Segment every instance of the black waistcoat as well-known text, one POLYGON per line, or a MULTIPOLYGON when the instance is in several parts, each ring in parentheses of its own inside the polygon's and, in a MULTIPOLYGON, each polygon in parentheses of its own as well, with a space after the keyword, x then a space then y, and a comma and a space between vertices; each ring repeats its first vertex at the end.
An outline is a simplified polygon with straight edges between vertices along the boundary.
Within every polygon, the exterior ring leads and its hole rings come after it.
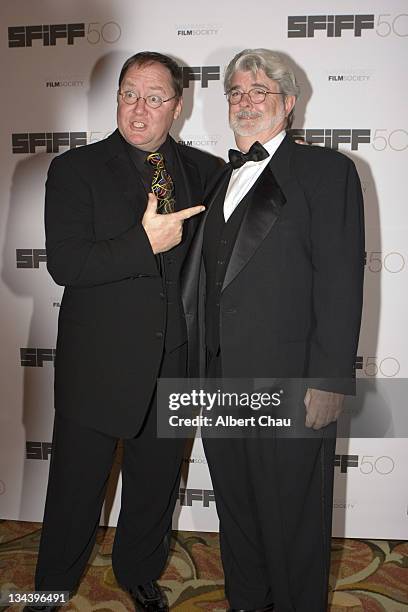
POLYGON ((250 195, 246 194, 227 221, 224 220, 223 206, 228 183, 221 189, 208 214, 205 225, 203 241, 203 252, 206 277, 206 306, 205 311, 206 347, 213 354, 217 354, 220 343, 220 303, 221 291, 226 271, 241 223, 245 214, 250 195))

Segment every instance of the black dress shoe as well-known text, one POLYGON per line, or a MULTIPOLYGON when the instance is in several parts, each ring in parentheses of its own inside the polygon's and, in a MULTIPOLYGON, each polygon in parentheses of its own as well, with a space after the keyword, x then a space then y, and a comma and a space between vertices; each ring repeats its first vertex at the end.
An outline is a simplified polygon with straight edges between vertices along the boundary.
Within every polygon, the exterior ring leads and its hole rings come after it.
POLYGON ((164 594, 161 590, 156 581, 152 581, 145 584, 136 586, 128 591, 133 598, 137 612, 138 611, 153 612, 168 612, 169 608, 166 596, 164 594))

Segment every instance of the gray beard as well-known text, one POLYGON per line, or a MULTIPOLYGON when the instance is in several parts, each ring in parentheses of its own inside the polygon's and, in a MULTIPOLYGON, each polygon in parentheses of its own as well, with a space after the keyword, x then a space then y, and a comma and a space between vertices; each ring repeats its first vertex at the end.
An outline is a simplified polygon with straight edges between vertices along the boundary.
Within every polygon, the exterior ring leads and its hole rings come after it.
MULTIPOLYGON (((241 136, 254 136, 262 132, 273 128, 280 122, 285 119, 285 113, 283 109, 279 114, 274 116, 270 122, 264 121, 260 121, 251 126, 247 126, 241 125, 239 116, 229 121, 229 125, 235 134, 241 136)), ((262 113, 243 111, 239 114, 242 118, 246 117, 250 119, 252 118, 256 119, 262 117, 262 113)))

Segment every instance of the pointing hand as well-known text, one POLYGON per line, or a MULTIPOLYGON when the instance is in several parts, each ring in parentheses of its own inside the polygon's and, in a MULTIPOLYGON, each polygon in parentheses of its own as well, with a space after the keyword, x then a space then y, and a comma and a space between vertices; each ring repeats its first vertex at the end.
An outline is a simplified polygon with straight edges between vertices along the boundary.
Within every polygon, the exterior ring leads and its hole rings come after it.
POLYGON ((149 193, 147 206, 142 220, 142 224, 150 242, 154 254, 165 252, 176 246, 181 242, 183 225, 183 221, 204 211, 205 207, 200 205, 184 209, 173 213, 161 214, 157 214, 157 198, 153 193, 149 193))

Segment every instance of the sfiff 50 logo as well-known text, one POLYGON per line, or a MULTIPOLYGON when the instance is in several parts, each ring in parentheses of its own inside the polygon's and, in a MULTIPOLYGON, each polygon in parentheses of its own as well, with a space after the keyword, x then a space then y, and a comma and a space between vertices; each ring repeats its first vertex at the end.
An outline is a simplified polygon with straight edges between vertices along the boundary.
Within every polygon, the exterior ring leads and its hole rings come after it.
POLYGON ((302 139, 311 144, 320 144, 334 149, 338 149, 340 144, 351 144, 351 150, 357 150, 361 144, 369 144, 371 141, 371 129, 325 129, 299 129, 295 128, 290 130, 291 135, 296 139, 302 139))
POLYGON ((110 21, 105 23, 95 22, 87 23, 75 23, 36 25, 30 25, 12 26, 8 27, 8 47, 13 48, 32 47, 34 41, 41 41, 37 44, 47 47, 56 45, 58 40, 63 41, 68 45, 72 45, 79 39, 84 39, 90 44, 107 43, 111 44, 117 42, 121 36, 121 26, 116 22, 110 21))
POLYGON ((344 30, 353 30, 354 36, 361 37, 362 31, 366 29, 374 29, 374 15, 316 15, 288 16, 288 38, 313 38, 317 30, 325 30, 327 37, 341 37, 344 30))
POLYGON ((327 38, 335 38, 342 37, 344 32, 348 30, 353 33, 348 36, 361 37, 366 30, 373 30, 375 34, 381 38, 385 38, 391 36, 404 37, 408 37, 408 13, 396 14, 375 14, 306 15, 288 16, 288 23, 287 34, 288 38, 314 38, 317 31, 323 31, 327 38))

